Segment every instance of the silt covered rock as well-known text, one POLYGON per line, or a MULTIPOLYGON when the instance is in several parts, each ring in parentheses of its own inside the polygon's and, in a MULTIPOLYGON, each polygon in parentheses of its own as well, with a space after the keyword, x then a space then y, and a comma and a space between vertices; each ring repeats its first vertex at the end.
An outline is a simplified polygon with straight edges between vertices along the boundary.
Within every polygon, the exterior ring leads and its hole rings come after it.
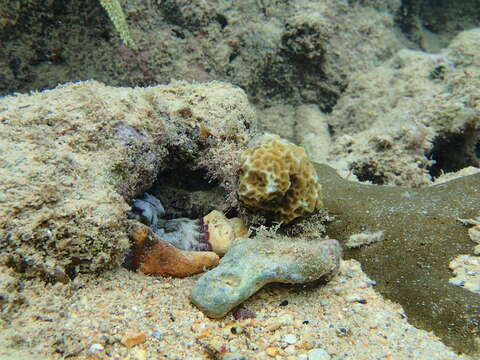
POLYGON ((126 217, 131 200, 151 187, 161 170, 180 168, 185 172, 202 169, 210 179, 215 179, 231 196, 235 177, 234 166, 237 152, 245 147, 254 126, 254 114, 243 91, 225 83, 193 84, 178 82, 169 85, 146 88, 113 88, 94 81, 63 85, 40 93, 10 96, 0 99, 0 259, 2 263, 28 276, 40 276, 49 280, 66 282, 80 272, 95 272, 119 265, 130 244, 128 236, 133 221, 126 217))
POLYGON ((272 282, 294 284, 301 284, 314 281, 323 278, 329 279, 338 272, 342 251, 340 244, 336 240, 308 241, 281 236, 262 236, 249 239, 239 239, 220 262, 219 266, 205 274, 198 280, 192 292, 191 299, 193 303, 207 315, 214 318, 223 317, 233 308, 247 299, 265 285, 272 282))

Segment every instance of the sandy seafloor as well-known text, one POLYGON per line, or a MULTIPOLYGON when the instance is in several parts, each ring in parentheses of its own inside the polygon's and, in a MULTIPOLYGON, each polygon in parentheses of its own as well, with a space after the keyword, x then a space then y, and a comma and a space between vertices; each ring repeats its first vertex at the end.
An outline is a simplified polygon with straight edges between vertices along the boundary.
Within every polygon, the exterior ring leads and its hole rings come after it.
POLYGON ((235 320, 231 314, 221 320, 213 320, 206 317, 189 302, 189 292, 197 277, 182 279, 148 277, 122 269, 97 278, 75 280, 72 284, 48 286, 35 282, 26 283, 25 296, 29 296, 31 305, 18 314, 13 326, 3 330, 0 334, 1 347, 0 359, 33 359, 46 358, 44 354, 57 350, 50 358, 135 359, 240 359, 242 354, 247 359, 468 359, 468 356, 459 356, 431 334, 410 325, 401 307, 384 299, 375 291, 374 284, 361 270, 358 261, 342 261, 340 274, 326 285, 303 288, 280 285, 267 286, 243 305, 257 314, 255 319, 235 320), (147 335, 144 342, 132 347, 121 345, 122 337, 139 333, 147 335))

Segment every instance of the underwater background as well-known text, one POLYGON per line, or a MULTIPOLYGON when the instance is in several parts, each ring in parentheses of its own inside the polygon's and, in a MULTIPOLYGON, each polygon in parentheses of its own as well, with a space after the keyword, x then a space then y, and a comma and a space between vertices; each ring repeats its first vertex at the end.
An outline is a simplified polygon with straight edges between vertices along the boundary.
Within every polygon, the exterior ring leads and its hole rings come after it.
MULTIPOLYGON (((480 357, 480 174, 480 2, 476 0, 443 1, 421 0, 238 0, 2 0, 0 7, 0 359, 72 358, 77 359, 474 359, 480 357), (278 277, 223 318, 215 321, 191 305, 191 292, 201 275, 178 278, 150 276, 130 271, 126 264, 137 239, 139 218, 132 218, 132 210, 146 191, 161 200, 148 215, 162 217, 160 231, 175 231, 203 241, 208 237, 204 218, 217 209, 230 220, 239 218, 263 247, 235 248, 245 263, 234 268, 252 281, 251 269, 263 268, 266 255, 287 263, 288 253, 298 253, 287 282, 278 277), (283 202, 275 202, 275 213, 302 218, 290 226, 277 226, 266 214, 272 207, 262 204, 254 211, 240 190, 247 153, 256 161, 290 168, 314 199, 294 216, 283 202), (299 267, 315 264, 302 244, 322 238, 337 239, 343 248, 343 261, 321 273, 329 282, 291 280, 299 267), (252 155, 262 144, 264 132, 278 135, 267 155, 252 155), (309 213, 320 208, 320 196, 327 211, 308 217, 309 213), (311 184, 316 170, 322 190, 311 184)), ((200 271, 222 260, 214 256, 200 271)))

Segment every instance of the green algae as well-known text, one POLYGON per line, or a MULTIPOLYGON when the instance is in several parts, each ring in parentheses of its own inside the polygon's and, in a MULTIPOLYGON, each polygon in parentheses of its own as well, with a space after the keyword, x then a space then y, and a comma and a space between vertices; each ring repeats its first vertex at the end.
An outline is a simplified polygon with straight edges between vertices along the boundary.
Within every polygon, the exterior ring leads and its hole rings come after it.
POLYGON ((401 187, 370 185, 344 180, 331 168, 325 165, 315 164, 322 185, 325 206, 336 219, 327 228, 327 235, 344 243, 353 234, 368 232, 384 231, 384 241, 356 249, 347 250, 344 257, 359 260, 365 272, 377 282, 377 288, 383 296, 402 305, 411 323, 418 327, 432 331, 448 345, 460 352, 473 353, 479 350, 475 340, 480 330, 480 296, 447 282, 452 275, 448 268, 448 263, 460 254, 471 253, 473 246, 466 229, 458 222, 457 218, 471 218, 478 214, 480 207, 480 175, 470 175, 444 183, 419 189, 401 187))
POLYGON ((330 278, 338 272, 342 251, 338 242, 334 240, 312 241, 306 241, 300 238, 295 239, 276 235, 270 238, 259 236, 251 239, 247 238, 239 239, 220 262, 219 266, 203 275, 197 282, 191 294, 191 301, 209 317, 218 318, 225 316, 230 310, 247 299, 267 284, 273 282, 277 283, 300 284, 311 282, 323 278, 330 278))

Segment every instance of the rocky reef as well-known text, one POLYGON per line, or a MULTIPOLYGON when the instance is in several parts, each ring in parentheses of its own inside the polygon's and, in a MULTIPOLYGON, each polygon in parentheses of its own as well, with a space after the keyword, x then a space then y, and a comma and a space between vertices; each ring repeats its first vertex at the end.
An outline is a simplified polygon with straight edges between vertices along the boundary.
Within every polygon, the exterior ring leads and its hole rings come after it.
POLYGON ((480 88, 480 61, 477 50, 480 46, 480 29, 475 29, 459 34, 439 55, 408 49, 402 50, 382 65, 368 72, 360 72, 354 77, 332 113, 321 118, 329 125, 334 135, 328 155, 328 163, 338 169, 344 174, 352 174, 362 181, 370 181, 376 184, 402 185, 416 187, 430 184, 432 179, 446 172, 456 171, 468 166, 480 166, 478 147, 479 138, 480 88))
POLYGON ((350 5, 343 1, 333 0, 314 2, 307 0, 269 3, 246 0, 232 2, 223 0, 203 3, 172 0, 146 4, 138 0, 121 1, 131 36, 137 47, 137 51, 127 48, 101 5, 108 1, 88 0, 81 2, 56 2, 43 4, 33 0, 8 0, 0 4, 0 37, 5 50, 0 56, 0 93, 55 87, 59 83, 92 78, 112 86, 143 86, 168 82, 172 79, 203 82, 217 80, 226 81, 242 87, 256 103, 266 106, 279 100, 290 103, 309 102, 321 102, 321 109, 331 109, 340 94, 347 84, 349 75, 354 70, 365 69, 388 58, 408 42, 396 29, 394 15, 400 6, 394 1, 387 7, 376 2, 377 10, 363 1, 351 1, 350 5))
POLYGON ((118 266, 130 245, 128 234, 132 223, 127 217, 131 201, 153 185, 162 170, 180 168, 187 174, 202 169, 207 178, 217 182, 231 205, 234 201, 234 186, 236 179, 236 154, 245 148, 255 126, 254 114, 243 91, 230 85, 218 82, 202 85, 177 82, 170 85, 140 89, 112 88, 94 81, 63 85, 40 93, 10 96, 0 99, 0 140, 2 151, 0 174, 0 213, 1 262, 27 276, 38 276, 55 281, 67 282, 79 273, 99 271, 118 266))
MULTIPOLYGON (((141 262, 149 266, 157 261, 156 254, 174 253, 183 265, 202 254, 180 253, 173 247, 151 247, 156 238, 147 231, 134 233, 138 221, 127 216, 132 206, 142 209, 141 216, 150 223, 179 223, 172 219, 164 219, 165 208, 148 197, 137 200, 146 190, 152 188, 161 173, 178 170, 187 177, 201 169, 206 177, 213 180, 222 191, 225 203, 232 209, 242 207, 236 199, 241 153, 247 150, 255 131, 255 115, 241 89, 217 82, 202 85, 177 82, 170 85, 141 89, 113 88, 91 81, 65 85, 38 94, 9 96, 0 100, 1 137, 3 154, 1 171, 1 209, 2 263, 22 277, 37 277, 53 282, 68 282, 80 273, 96 273, 119 266, 131 244, 129 235, 139 250, 150 254, 156 259, 141 262)), ((341 179, 327 165, 317 165, 314 174, 323 189, 323 203, 335 220, 326 227, 328 236, 344 241, 358 234, 381 234, 382 241, 345 253, 359 259, 385 295, 401 303, 415 322, 440 334, 449 342, 473 349, 473 337, 464 334, 474 330, 478 321, 478 296, 449 283, 447 265, 453 256, 467 250, 465 243, 471 243, 466 230, 456 223, 456 218, 474 218, 478 209, 478 174, 418 190, 362 184, 341 179), (455 322, 454 333, 443 331, 449 322, 455 322), (414 287, 420 280, 424 284, 423 292, 414 287), (406 262, 404 252, 414 254, 406 262), (419 309, 418 302, 432 305, 419 309)), ((269 282, 303 283, 334 275, 340 258, 340 248, 335 241, 321 238, 323 231, 313 231, 314 237, 305 234, 322 221, 313 216, 285 228, 273 237, 245 239, 233 244, 218 267, 200 279, 192 295, 193 302, 212 316, 221 316, 269 282)), ((193 273, 218 263, 218 256, 206 256, 193 273)), ((8 306, 13 306, 22 296, 8 296, 8 306)), ((154 267, 143 267, 147 274, 154 267)), ((156 230, 166 231, 164 224, 156 230)), ((208 219, 214 224, 216 216, 208 219)), ((195 220, 188 224, 200 225, 195 220)))
POLYGON ((231 1, 127 0, 121 2, 104 0, 62 1, 7 0, 0 4, 0 94, 0 139, 0 357, 5 356, 4 343, 23 357, 145 358, 162 356, 170 358, 274 358, 349 357, 460 358, 433 336, 406 323, 434 332, 445 344, 477 358, 480 351, 480 270, 479 171, 480 159, 480 36, 477 0, 442 1, 420 0, 231 1), (140 88, 116 88, 111 86, 152 86, 140 88))

